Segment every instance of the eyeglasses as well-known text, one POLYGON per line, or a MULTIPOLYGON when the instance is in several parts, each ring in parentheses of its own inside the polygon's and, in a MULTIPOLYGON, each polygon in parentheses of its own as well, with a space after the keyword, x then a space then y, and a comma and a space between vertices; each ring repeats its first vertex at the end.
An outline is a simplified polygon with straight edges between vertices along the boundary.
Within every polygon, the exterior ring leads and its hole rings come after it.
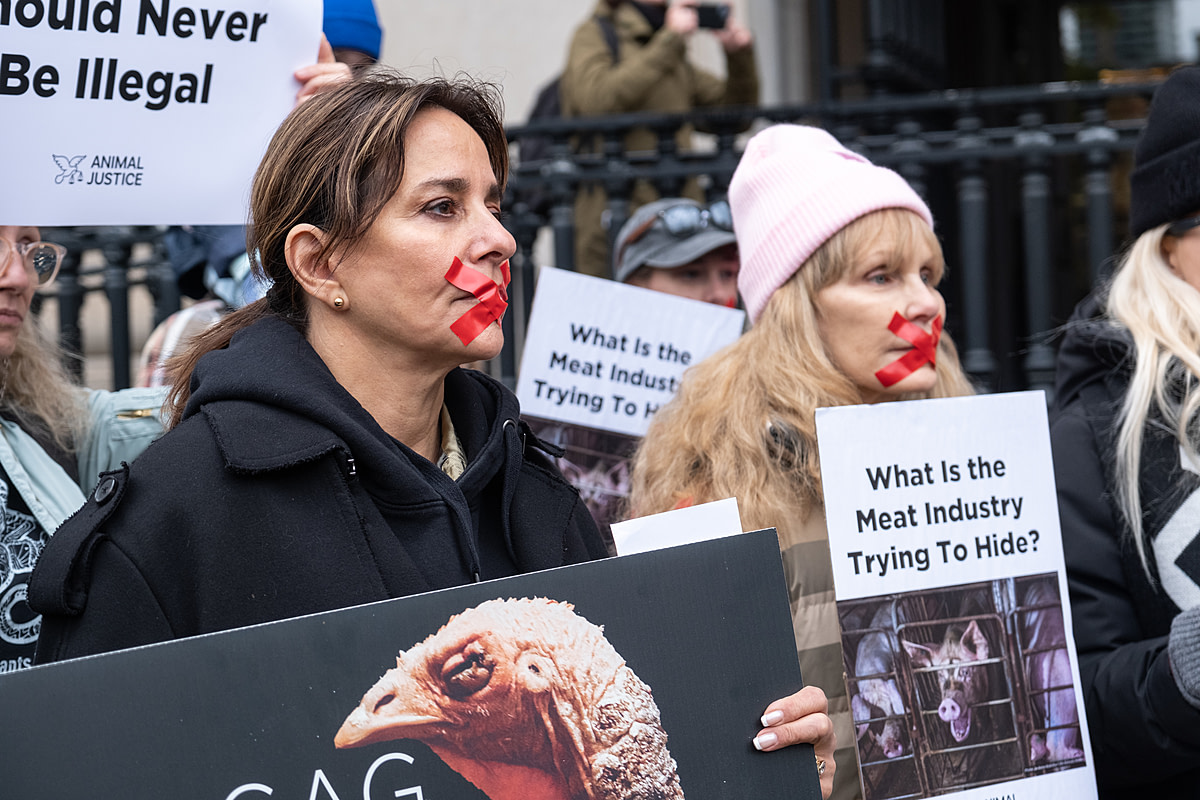
POLYGON ((1183 235, 1194 228, 1200 227, 1200 216, 1196 216, 1173 222, 1166 230, 1167 234, 1178 237, 1183 235))
POLYGON ((14 251, 31 277, 35 278, 37 286, 46 286, 54 279, 67 252, 66 248, 60 245, 41 241, 25 243, 13 243, 6 239, 0 238, 0 270, 6 267, 10 257, 14 251))
POLYGON ((664 209, 632 231, 622 244, 614 263, 620 264, 626 250, 652 229, 661 229, 678 238, 685 238, 691 236, 708 227, 733 232, 733 224, 730 206, 726 200, 719 200, 706 207, 700 207, 689 204, 674 205, 664 209))

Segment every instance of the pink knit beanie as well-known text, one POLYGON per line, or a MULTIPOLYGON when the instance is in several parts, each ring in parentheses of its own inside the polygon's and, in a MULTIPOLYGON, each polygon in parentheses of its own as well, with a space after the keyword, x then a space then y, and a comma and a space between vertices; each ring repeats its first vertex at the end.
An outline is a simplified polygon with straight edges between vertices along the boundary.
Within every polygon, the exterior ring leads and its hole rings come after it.
POLYGON ((929 208, 904 179, 892 170, 874 165, 864 157, 847 149, 824 129, 783 123, 762 130, 750 140, 730 182, 729 197, 740 256, 738 287, 752 322, 756 322, 772 294, 794 274, 830 237, 857 218, 877 210, 896 207, 912 210, 934 227, 929 208))

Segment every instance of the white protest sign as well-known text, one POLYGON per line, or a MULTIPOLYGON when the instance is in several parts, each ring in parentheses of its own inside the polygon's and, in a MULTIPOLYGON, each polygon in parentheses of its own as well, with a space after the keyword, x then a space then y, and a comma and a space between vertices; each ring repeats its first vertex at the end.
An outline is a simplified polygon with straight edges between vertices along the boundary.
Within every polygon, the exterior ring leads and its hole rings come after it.
POLYGON ((826 516, 850 698, 866 800, 882 800, 903 789, 908 796, 1059 798, 1097 796, 1071 621, 1044 396, 1041 391, 822 409, 816 415, 826 516))
POLYGON ((884 591, 902 591, 1058 569, 1063 558, 1044 398, 1040 392, 819 409, 816 415, 832 560, 839 599, 877 595, 884 591))
POLYGON ((540 271, 528 327, 516 392, 524 414, 636 436, 643 435, 654 412, 674 396, 684 371, 741 335, 744 312, 544 266, 540 271))
POLYGON ((292 107, 299 86, 291 74, 297 67, 316 62, 323 10, 321 0, 196 0, 188 4, 163 0, 101 0, 70 2, 6 0, 0 3, 0 114, 5 130, 0 154, 0 169, 12 190, 0 194, 0 219, 4 224, 55 225, 164 224, 237 224, 246 222, 249 185, 269 138, 292 107))
POLYGON ((734 535, 742 533, 740 518, 736 498, 725 499, 612 523, 611 530, 618 555, 627 555, 734 535))

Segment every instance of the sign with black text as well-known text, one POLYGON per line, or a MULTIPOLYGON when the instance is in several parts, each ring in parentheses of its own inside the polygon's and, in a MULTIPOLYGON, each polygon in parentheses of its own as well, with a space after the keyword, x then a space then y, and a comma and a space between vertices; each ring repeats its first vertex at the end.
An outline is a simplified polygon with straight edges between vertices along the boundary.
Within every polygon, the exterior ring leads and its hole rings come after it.
POLYGON ((978 800, 1000 796, 1051 800, 1097 796, 1071 623, 1044 395, 1040 391, 820 409, 816 416, 827 522, 851 709, 855 724, 865 800, 941 795, 978 800))
POLYGON ((539 272, 516 391, 524 414, 634 436, 642 436, 655 411, 675 395, 684 371, 742 334, 744 312, 545 266, 539 272))
POLYGON ((292 71, 316 60, 321 28, 321 0, 239 0, 235 5, 142 0, 5 0, 0 3, 0 118, 5 120, 4 148, 0 148, 0 170, 14 189, 0 198, 0 218, 5 224, 44 225, 182 224, 238 224, 246 222, 249 184, 270 136, 292 107, 298 87, 292 71))
POLYGON ((516 389, 523 415, 539 437, 565 450, 557 462, 560 469, 581 494, 596 521, 604 526, 625 517, 630 484, 630 460, 655 411, 675 396, 685 370, 738 338, 744 326, 745 312, 545 266, 539 273, 516 389))
POLYGON ((50 799, 156 797, 196 800, 451 798, 623 797, 630 785, 643 787, 637 796, 695 800, 756 797, 820 798, 812 748, 804 745, 764 754, 751 746, 767 704, 801 687, 776 535, 768 530, 644 554, 615 558, 0 675, 0 749, 5 797, 50 799))

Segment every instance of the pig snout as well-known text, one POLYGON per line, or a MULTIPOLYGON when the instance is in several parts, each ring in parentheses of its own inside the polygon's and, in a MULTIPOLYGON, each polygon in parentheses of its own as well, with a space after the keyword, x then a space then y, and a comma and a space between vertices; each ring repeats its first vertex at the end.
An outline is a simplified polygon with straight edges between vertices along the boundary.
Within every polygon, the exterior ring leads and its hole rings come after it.
POLYGON ((962 702, 962 692, 952 692, 944 695, 938 707, 938 714, 941 720, 948 723, 953 737, 956 741, 961 742, 966 739, 970 732, 971 716, 971 711, 969 706, 962 702))
POLYGON ((943 698, 938 709, 939 716, 943 721, 950 722, 959 718, 962 712, 962 707, 957 701, 951 698, 943 698))
POLYGON ((885 725, 884 730, 879 740, 879 744, 885 755, 885 757, 890 759, 902 756, 905 752, 905 746, 900 729, 900 725, 893 720, 889 720, 885 725))

